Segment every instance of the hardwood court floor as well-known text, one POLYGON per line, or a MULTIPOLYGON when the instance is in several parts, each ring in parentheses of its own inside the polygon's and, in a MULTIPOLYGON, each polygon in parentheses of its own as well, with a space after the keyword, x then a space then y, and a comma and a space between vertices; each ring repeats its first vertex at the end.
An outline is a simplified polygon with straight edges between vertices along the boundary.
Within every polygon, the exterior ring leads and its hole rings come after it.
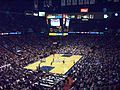
POLYGON ((41 69, 44 69, 46 72, 46 68, 49 72, 54 73, 61 74, 65 74, 77 61, 81 59, 82 56, 80 55, 76 55, 66 56, 63 54, 57 54, 53 55, 55 56, 51 55, 45 58, 46 61, 41 63, 42 62, 38 61, 28 65, 25 67, 24 68, 32 70, 36 70, 39 65, 40 65, 41 69), (53 62, 51 65, 52 60, 53 62), (54 57, 54 61, 53 59, 54 57))

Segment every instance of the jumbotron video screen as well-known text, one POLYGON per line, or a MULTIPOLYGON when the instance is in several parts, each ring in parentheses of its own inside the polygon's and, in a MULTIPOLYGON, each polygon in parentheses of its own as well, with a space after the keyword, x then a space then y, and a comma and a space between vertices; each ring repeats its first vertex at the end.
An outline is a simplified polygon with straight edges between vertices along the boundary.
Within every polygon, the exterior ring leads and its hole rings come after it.
POLYGON ((49 34, 57 34, 61 35, 65 34, 69 32, 69 25, 70 21, 69 17, 65 14, 48 14, 46 17, 47 24, 49 29, 49 34))

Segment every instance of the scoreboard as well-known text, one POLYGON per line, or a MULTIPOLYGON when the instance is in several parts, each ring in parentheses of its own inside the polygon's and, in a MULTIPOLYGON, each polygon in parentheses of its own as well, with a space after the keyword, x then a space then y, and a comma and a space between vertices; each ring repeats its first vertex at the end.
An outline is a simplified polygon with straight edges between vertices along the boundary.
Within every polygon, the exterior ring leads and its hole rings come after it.
MULTIPOLYGON (((110 26, 108 21, 111 20, 112 20, 113 15, 115 16, 113 17, 119 18, 119 11, 116 15, 114 12, 107 12, 107 14, 106 14, 103 12, 89 12, 88 8, 81 8, 81 13, 59 13, 51 14, 53 13, 49 14, 50 13, 46 14, 46 20, 48 28, 48 32, 50 36, 65 36, 75 34, 103 34, 107 32, 108 28, 110 29, 114 28, 110 26), (105 17, 106 15, 107 17, 107 18, 105 17)), ((119 19, 118 20, 119 22, 119 19)))
POLYGON ((90 20, 94 18, 94 16, 92 15, 86 14, 88 15, 80 14, 75 13, 77 14, 72 13, 70 14, 64 13, 62 14, 47 14, 46 16, 46 20, 49 30, 50 31, 48 31, 50 36, 64 36, 68 35, 68 33, 80 33, 78 32, 71 31, 73 32, 71 32, 70 27, 70 22, 72 19, 75 20, 73 19, 78 20, 83 20, 83 22, 86 21, 90 20))
POLYGON ((47 24, 50 31, 49 32, 53 33, 60 32, 58 33, 68 32, 69 30, 69 25, 70 19, 67 14, 48 14, 46 17, 47 24))

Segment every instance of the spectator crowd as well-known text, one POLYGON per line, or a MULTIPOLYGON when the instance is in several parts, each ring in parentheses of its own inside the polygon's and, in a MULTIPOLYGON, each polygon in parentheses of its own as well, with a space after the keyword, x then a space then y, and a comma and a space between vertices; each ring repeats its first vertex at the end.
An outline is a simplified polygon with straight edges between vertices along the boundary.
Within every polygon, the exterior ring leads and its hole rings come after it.
MULTIPOLYGON (((51 55, 52 51, 54 51, 54 53, 62 54, 67 53, 74 55, 83 55, 82 59, 80 60, 72 67, 67 76, 70 76, 73 80, 74 83, 70 87, 74 90, 79 90, 82 88, 90 88, 99 87, 112 86, 119 85, 120 83, 120 46, 119 48, 120 42, 119 37, 115 37, 99 36, 75 36, 61 37, 57 38, 57 37, 42 36, 42 37, 31 34, 33 35, 9 36, 4 36, 0 37, 0 64, 1 62, 0 69, 0 89, 3 90, 14 90, 23 89, 27 90, 38 89, 38 90, 42 88, 44 90, 45 88, 39 84, 43 78, 50 76, 55 78, 56 76, 55 74, 51 74, 48 72, 38 71, 40 70, 34 71, 24 69, 24 66, 39 60, 48 56, 51 55), (57 44, 56 46, 54 43, 55 41, 57 44)), ((64 78, 56 84, 53 85, 52 89, 62 90, 68 78, 64 78)), ((115 90, 120 87, 117 87, 113 90, 115 90)))

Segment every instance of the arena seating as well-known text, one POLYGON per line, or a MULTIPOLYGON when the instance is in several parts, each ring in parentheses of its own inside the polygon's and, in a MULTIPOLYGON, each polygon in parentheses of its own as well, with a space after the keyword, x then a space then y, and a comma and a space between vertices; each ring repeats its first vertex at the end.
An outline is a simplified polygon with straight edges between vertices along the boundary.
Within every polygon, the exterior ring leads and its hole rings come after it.
POLYGON ((32 37, 28 35, 24 36, 20 35, 22 36, 6 36, 0 37, 0 61, 1 65, 0 72, 0 89, 4 89, 8 90, 13 89, 24 89, 29 90, 33 88, 39 89, 40 86, 44 88, 45 90, 46 86, 45 85, 55 90, 57 88, 62 89, 64 86, 66 81, 68 81, 67 77, 62 77, 58 75, 42 72, 44 71, 33 71, 24 69, 23 67, 29 64, 29 63, 37 61, 37 55, 45 56, 45 54, 50 55, 51 51, 51 47, 54 47, 54 44, 51 43, 55 40, 58 41, 59 39, 59 48, 55 49, 55 53, 72 53, 81 55, 81 53, 85 57, 77 63, 73 68, 72 66, 71 72, 67 74, 72 77, 74 84, 70 87, 74 90, 76 90, 79 88, 83 88, 81 89, 88 88, 106 88, 103 90, 107 90, 111 85, 111 90, 116 90, 119 88, 118 86, 120 82, 120 61, 119 63, 120 55, 120 46, 119 48, 120 42, 118 38, 119 37, 112 37, 103 36, 105 37, 97 36, 83 36, 65 37, 60 39, 55 37, 53 41, 53 37, 47 37, 47 36, 39 38, 34 35, 32 35, 32 37), (56 81, 57 79, 57 83, 55 83, 56 81), (76 38, 76 40, 73 39, 76 38), (29 37, 31 38, 26 38, 29 37))

